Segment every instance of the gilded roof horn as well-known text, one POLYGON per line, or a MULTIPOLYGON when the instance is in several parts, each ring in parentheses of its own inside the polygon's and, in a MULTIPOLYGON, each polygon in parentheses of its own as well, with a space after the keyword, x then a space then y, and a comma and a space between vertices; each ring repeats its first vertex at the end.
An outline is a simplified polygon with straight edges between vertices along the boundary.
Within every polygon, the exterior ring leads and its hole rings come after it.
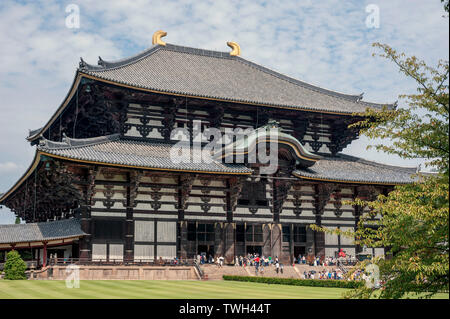
POLYGON ((159 30, 155 32, 152 37, 152 45, 159 44, 157 45, 165 46, 166 44, 166 42, 162 41, 161 38, 166 36, 167 34, 167 32, 160 30, 159 30))
POLYGON ((233 50, 230 53, 231 56, 239 56, 241 53, 240 45, 235 42, 227 42, 227 45, 233 50))

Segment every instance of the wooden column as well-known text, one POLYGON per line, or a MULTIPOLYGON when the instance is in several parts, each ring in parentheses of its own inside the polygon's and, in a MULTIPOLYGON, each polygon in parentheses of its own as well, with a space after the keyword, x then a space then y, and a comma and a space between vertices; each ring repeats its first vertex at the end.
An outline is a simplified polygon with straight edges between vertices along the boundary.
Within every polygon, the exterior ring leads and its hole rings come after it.
POLYGON ((134 262, 134 218, 133 216, 134 212, 134 208, 136 205, 136 199, 138 192, 139 185, 143 175, 143 171, 133 171, 127 174, 128 185, 127 187, 126 210, 125 232, 124 255, 124 262, 134 262))
POLYGON ((197 174, 183 174, 179 176, 178 183, 178 189, 176 194, 175 197, 177 201, 178 219, 180 221, 184 220, 184 212, 187 206, 187 202, 194 182, 197 176, 197 174))
POLYGON ((238 198, 239 198, 242 188, 245 177, 233 177, 229 179, 228 179, 226 183, 227 186, 226 203, 227 222, 231 223, 232 221, 233 223, 233 213, 236 207, 238 198))
POLYGON ((43 267, 46 267, 47 263, 47 242, 43 242, 43 267))
MULTIPOLYGON (((336 188, 337 190, 337 185, 331 184, 320 183, 320 184, 315 185, 315 196, 314 207, 315 219, 316 225, 321 226, 322 224, 322 216, 326 205, 329 200, 331 195, 336 188)), ((325 233, 314 231, 314 241, 315 253, 314 251, 316 257, 325 257, 325 233)))
POLYGON ((126 218, 125 225, 126 231, 125 235, 124 252, 124 261, 126 262, 130 262, 134 261, 134 226, 133 211, 133 207, 127 207, 126 210, 126 218))
POLYGON ((214 224, 215 237, 214 246, 215 254, 215 258, 218 256, 223 256, 225 255, 224 238, 224 234, 223 223, 219 222, 218 222, 214 224))
POLYGON ((278 257, 280 260, 282 256, 281 257, 282 249, 281 251, 282 245, 282 228, 281 224, 277 223, 273 223, 275 224, 272 224, 271 235, 271 252, 272 258, 278 257))
POLYGON ((80 238, 79 245, 80 250, 79 255, 80 259, 85 260, 90 260, 91 258, 92 245, 91 238, 92 238, 91 231, 91 217, 90 206, 83 205, 79 208, 81 217, 81 230, 87 234, 80 238))
POLYGON ((274 255, 272 253, 271 230, 271 225, 273 224, 264 224, 263 227, 263 238, 264 242, 262 250, 262 254, 265 256, 270 256, 274 255))
POLYGON ((81 221, 81 230, 87 234, 81 238, 80 237, 79 246, 80 251, 79 254, 79 258, 83 260, 91 260, 92 254, 92 232, 91 213, 91 209, 92 199, 94 195, 95 191, 95 182, 96 176, 101 170, 97 167, 90 167, 86 173, 85 179, 87 183, 84 191, 84 195, 83 202, 78 209, 80 213, 81 221))
MULTIPOLYGON (((325 233, 316 231, 314 233, 314 248, 315 246, 314 252, 315 256, 324 256, 325 254, 325 233)), ((321 220, 322 216, 318 214, 317 213, 315 221, 316 225, 321 226, 321 220)))
MULTIPOLYGON (((355 220, 354 226, 354 230, 356 233, 360 219, 360 217, 362 213, 362 207, 357 205, 354 205, 353 208, 353 213, 355 220)), ((356 245, 355 248, 355 253, 357 254, 361 252, 362 250, 361 246, 360 245, 356 245)))
POLYGON ((179 221, 179 226, 180 232, 179 237, 180 235, 179 257, 183 259, 187 259, 188 257, 188 242, 187 238, 188 234, 187 229, 187 222, 185 221, 179 221))
POLYGON ((235 253, 235 230, 236 224, 234 223, 224 223, 224 227, 223 231, 224 235, 224 249, 225 253, 224 254, 225 262, 229 264, 230 264, 234 263, 235 253))

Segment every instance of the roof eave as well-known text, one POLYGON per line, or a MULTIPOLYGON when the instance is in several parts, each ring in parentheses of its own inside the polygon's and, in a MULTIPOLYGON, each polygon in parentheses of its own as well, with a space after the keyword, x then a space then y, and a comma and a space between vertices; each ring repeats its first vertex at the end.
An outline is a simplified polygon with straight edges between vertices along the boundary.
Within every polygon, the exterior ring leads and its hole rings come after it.
POLYGON ((317 177, 305 176, 298 173, 294 171, 292 174, 293 175, 298 178, 303 179, 311 180, 321 182, 331 182, 338 183, 355 184, 376 185, 383 185, 390 186, 405 185, 414 183, 414 181, 409 182, 404 182, 382 181, 376 181, 352 180, 336 179, 332 179, 317 177))
POLYGON ((77 90, 83 76, 79 69, 76 70, 75 76, 70 89, 60 106, 47 123, 33 135, 31 136, 26 137, 27 142, 33 142, 37 139, 41 137, 42 135, 62 112, 66 107, 67 106, 77 90))
POLYGON ((22 184, 34 171, 40 163, 41 155, 39 151, 36 151, 35 156, 30 166, 29 167, 22 176, 7 192, 3 193, 1 197, 0 198, 0 204, 4 204, 8 197, 14 193, 22 184))

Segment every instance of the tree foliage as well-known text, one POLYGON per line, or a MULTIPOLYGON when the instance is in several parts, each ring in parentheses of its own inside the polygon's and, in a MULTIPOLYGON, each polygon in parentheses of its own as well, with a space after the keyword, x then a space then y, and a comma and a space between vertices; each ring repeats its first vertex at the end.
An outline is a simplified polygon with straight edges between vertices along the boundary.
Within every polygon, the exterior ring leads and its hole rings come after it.
POLYGON ((444 5, 444 10, 447 12, 449 12, 449 0, 441 0, 441 1, 444 5))
POLYGON ((392 145, 382 144, 375 145, 375 149, 404 158, 423 158, 434 168, 436 174, 418 174, 414 183, 395 187, 393 191, 386 195, 379 195, 375 201, 356 200, 347 204, 366 207, 355 231, 342 231, 313 226, 313 229, 354 238, 356 244, 369 247, 384 247, 388 252, 386 258, 380 257, 359 263, 350 274, 358 269, 363 269, 369 264, 376 264, 379 268, 383 287, 377 290, 365 287, 356 288, 344 296, 351 298, 403 298, 413 291, 423 297, 429 297, 440 291, 448 291, 449 287, 449 127, 449 87, 448 82, 449 68, 448 61, 440 61, 436 67, 430 67, 415 57, 407 57, 386 45, 375 43, 374 46, 382 50, 381 56, 388 59, 398 66, 399 70, 418 84, 416 94, 403 95, 399 97, 405 100, 408 107, 393 110, 386 107, 381 111, 368 110, 362 114, 366 119, 353 125, 361 129, 361 133, 371 138, 391 139, 392 145), (380 218, 373 218, 377 213, 380 218))
POLYGON ((25 271, 27 267, 26 263, 23 261, 20 255, 17 251, 13 250, 13 251, 8 252, 6 261, 4 267, 5 276, 4 279, 14 280, 18 280, 27 279, 25 272, 25 271))
POLYGON ((399 54, 393 49, 387 45, 375 43, 374 46, 383 50, 380 56, 389 59, 397 65, 400 71, 417 82, 418 86, 416 94, 400 95, 400 99, 405 99, 409 107, 390 110, 386 107, 381 112, 369 109, 363 114, 366 119, 353 125, 361 128, 361 133, 371 138, 391 139, 392 145, 381 144, 375 145, 375 149, 391 154, 395 154, 403 158, 421 158, 429 160, 427 164, 435 167, 439 171, 448 175, 449 159, 449 103, 448 82, 449 66, 448 61, 439 61, 436 68, 427 66, 424 61, 419 60, 415 57, 405 57, 404 53, 399 54))

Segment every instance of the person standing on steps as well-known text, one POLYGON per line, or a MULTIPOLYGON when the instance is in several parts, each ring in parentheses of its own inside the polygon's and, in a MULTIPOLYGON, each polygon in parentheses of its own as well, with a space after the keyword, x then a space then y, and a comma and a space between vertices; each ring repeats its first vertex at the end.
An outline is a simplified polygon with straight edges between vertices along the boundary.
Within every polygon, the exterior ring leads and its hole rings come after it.
POLYGON ((279 268, 280 266, 279 261, 277 256, 275 259, 276 274, 277 273, 278 275, 279 272, 279 268))

